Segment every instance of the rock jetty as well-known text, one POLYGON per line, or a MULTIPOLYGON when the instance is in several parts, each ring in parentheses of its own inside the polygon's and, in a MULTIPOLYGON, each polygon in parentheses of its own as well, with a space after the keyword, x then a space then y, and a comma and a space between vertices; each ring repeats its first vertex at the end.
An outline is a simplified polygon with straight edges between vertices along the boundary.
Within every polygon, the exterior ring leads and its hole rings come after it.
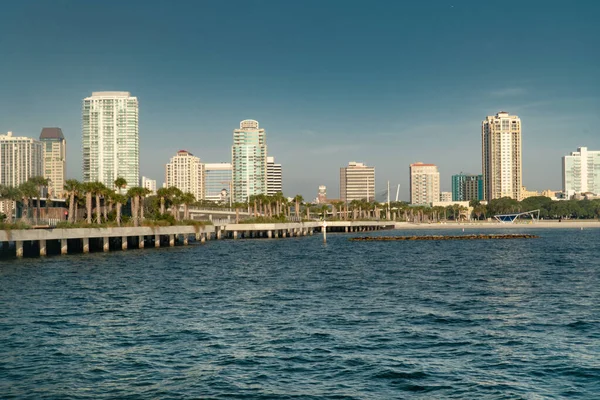
POLYGON ((469 235, 439 235, 405 236, 370 236, 349 238, 350 241, 403 241, 426 240, 479 240, 502 239, 526 239, 539 238, 539 236, 530 234, 473 234, 469 235))

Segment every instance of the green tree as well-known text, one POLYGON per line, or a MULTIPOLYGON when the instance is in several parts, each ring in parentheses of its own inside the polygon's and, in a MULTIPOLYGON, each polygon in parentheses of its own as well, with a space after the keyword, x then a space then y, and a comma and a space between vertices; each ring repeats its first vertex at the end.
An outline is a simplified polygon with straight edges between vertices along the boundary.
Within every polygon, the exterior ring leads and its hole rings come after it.
POLYGON ((299 194, 298 194, 294 197, 295 207, 295 215, 297 220, 299 220, 300 216, 300 202, 301 204, 304 200, 303 197, 299 194))
POLYGON ((13 209, 14 205, 18 201, 22 199, 22 194, 19 188, 14 187, 10 186, 0 186, 0 198, 5 202, 6 218, 7 222, 11 222, 13 217, 13 209))
POLYGON ((23 207, 22 216, 22 221, 26 223, 29 219, 29 213, 30 203, 31 199, 39 195, 38 189, 36 183, 31 181, 23 182, 19 187, 19 191, 21 195, 23 207))
POLYGON ((122 205, 128 202, 128 196, 124 195, 117 193, 113 193, 112 196, 113 200, 116 204, 116 222, 118 226, 121 226, 122 214, 122 205))
POLYGON ((77 204, 75 198, 81 191, 81 183, 74 179, 70 179, 65 181, 64 189, 66 193, 69 197, 69 212, 68 219, 70 223, 74 223, 76 220, 77 208, 77 204))
POLYGON ((166 202, 170 197, 171 193, 169 189, 167 188, 161 188, 157 190, 157 196, 159 197, 160 201, 160 214, 163 215, 165 214, 165 210, 166 202))
POLYGON ((41 216, 41 208, 40 201, 41 197, 42 189, 48 186, 49 180, 41 176, 36 176, 28 179, 28 181, 35 185, 37 191, 36 198, 37 203, 36 204, 36 213, 35 218, 36 224, 41 216))
POLYGON ((196 202, 196 198, 195 197, 192 193, 188 192, 181 194, 181 202, 183 203, 184 207, 184 220, 188 220, 190 219, 189 212, 189 206, 195 203, 196 202))

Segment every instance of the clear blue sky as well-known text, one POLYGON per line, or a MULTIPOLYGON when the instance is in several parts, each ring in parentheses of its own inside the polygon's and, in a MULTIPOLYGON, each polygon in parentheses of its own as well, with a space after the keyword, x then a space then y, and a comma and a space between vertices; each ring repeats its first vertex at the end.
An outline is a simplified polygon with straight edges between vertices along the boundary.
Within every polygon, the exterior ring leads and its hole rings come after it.
POLYGON ((0 131, 37 137, 44 126, 61 126, 68 141, 68 176, 81 179, 81 101, 93 91, 114 90, 130 91, 140 101, 140 174, 164 181, 164 165, 178 149, 187 149, 206 162, 230 161, 232 131, 242 119, 256 119, 267 132, 268 152, 284 165, 284 194, 315 198, 319 183, 327 185, 329 198, 339 196, 339 168, 353 160, 376 166, 377 192, 383 192, 389 179, 393 187, 401 183, 401 198, 408 199, 408 165, 418 160, 439 165, 443 190, 450 190, 451 175, 462 171, 476 173, 481 172, 480 129, 481 119, 502 110, 521 116, 523 128, 523 183, 530 189, 561 189, 561 156, 582 146, 600 150, 600 1, 398 1, 276 0, 254 1, 21 1, 1 2, 0 65, 0 131))

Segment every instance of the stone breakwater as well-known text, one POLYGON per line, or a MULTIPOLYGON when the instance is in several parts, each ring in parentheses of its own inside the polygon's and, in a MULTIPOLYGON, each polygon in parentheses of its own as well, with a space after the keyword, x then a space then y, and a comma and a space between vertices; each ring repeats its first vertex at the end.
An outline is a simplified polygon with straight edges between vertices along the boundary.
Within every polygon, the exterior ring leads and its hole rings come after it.
POLYGON ((369 237, 357 237, 348 239, 351 241, 403 241, 426 240, 479 240, 502 239, 525 239, 540 238, 536 235, 526 234, 479 234, 475 235, 444 235, 410 236, 391 236, 369 237))

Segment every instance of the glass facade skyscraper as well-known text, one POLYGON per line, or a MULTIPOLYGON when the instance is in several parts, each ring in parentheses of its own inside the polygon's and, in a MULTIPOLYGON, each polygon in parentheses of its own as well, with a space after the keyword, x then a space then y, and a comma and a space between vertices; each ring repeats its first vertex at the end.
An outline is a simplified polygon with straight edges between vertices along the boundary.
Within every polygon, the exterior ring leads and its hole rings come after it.
POLYGON ((266 134, 264 129, 260 129, 258 121, 252 120, 243 120, 240 124, 240 128, 234 130, 233 135, 232 157, 233 179, 233 200, 236 202, 247 202, 250 196, 267 193, 267 155, 266 134))
POLYGON ((483 175, 462 174, 452 175, 452 201, 467 201, 476 200, 480 201, 483 200, 483 175))
POLYGON ((127 182, 128 187, 138 186, 139 182, 139 140, 138 101, 136 97, 132 97, 129 92, 93 92, 91 97, 83 99, 83 120, 82 139, 83 161, 83 182, 90 182, 98 181, 110 188, 114 188, 114 181, 119 177, 124 178, 127 182))
POLYGON ((205 200, 224 203, 229 203, 230 199, 232 183, 232 163, 205 163, 205 200))

